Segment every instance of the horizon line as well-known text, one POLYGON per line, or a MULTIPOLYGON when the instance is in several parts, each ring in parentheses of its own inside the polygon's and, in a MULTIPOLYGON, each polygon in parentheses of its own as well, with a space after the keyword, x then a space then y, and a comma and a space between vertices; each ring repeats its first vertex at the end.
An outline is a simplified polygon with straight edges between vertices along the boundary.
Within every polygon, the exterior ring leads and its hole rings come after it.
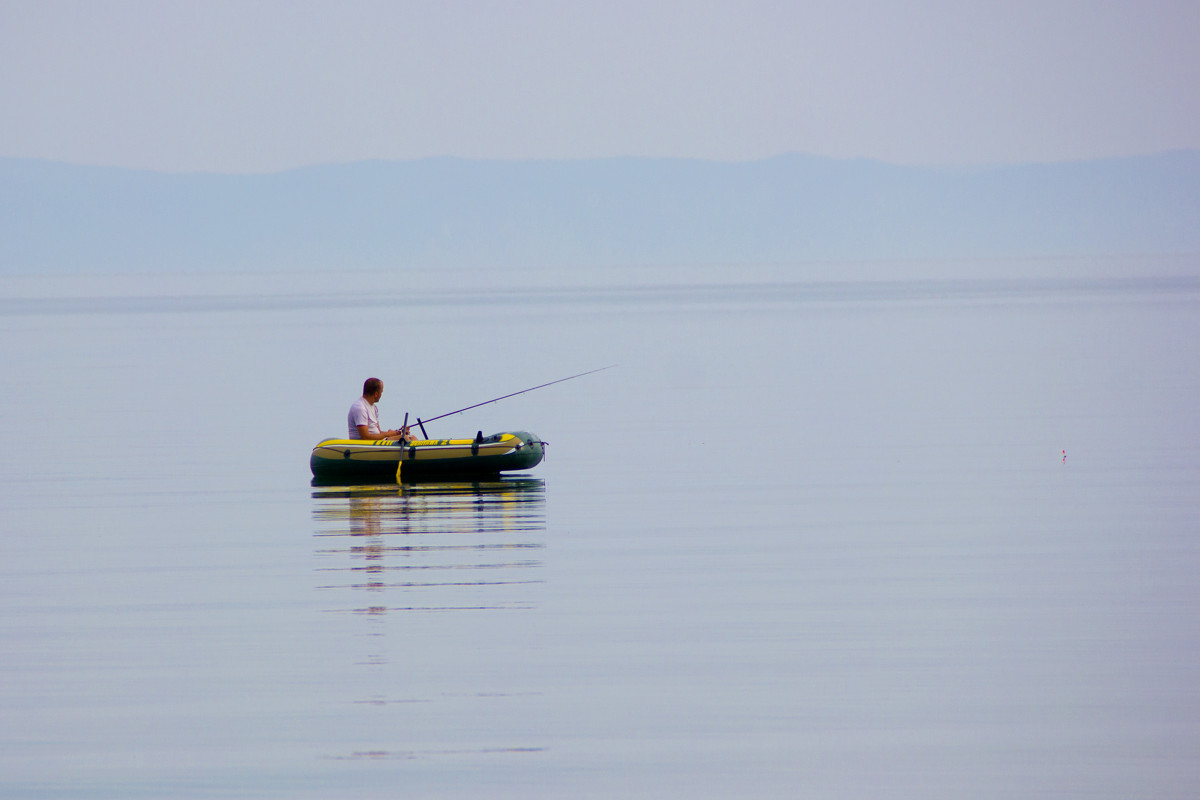
POLYGON ((398 165, 440 161, 476 164, 516 165, 523 164, 576 164, 614 162, 660 162, 731 166, 750 165, 789 159, 804 159, 821 162, 851 164, 871 164, 895 169, 964 172, 1106 163, 1110 162, 1146 160, 1183 156, 1200 156, 1200 148, 1178 148, 1138 154, 1085 157, 1056 160, 1005 161, 1001 162, 912 163, 896 162, 868 156, 832 156, 793 151, 752 158, 726 159, 683 156, 628 155, 604 156, 502 158, 473 157, 448 154, 398 158, 371 157, 358 159, 321 161, 274 169, 240 171, 211 169, 167 169, 153 167, 95 163, 38 156, 0 155, 0 162, 24 162, 82 169, 156 174, 165 176, 248 177, 266 177, 314 170, 375 164, 398 165))

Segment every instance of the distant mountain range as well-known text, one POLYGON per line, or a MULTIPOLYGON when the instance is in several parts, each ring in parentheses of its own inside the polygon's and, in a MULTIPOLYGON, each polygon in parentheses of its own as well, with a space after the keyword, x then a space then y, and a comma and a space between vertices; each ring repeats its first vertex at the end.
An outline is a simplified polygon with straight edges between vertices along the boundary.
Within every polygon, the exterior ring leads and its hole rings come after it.
POLYGON ((923 168, 792 155, 741 163, 636 158, 500 162, 445 158, 320 166, 264 175, 172 174, 0 158, 0 275, 71 272, 473 267, 556 267, 719 264, 838 260, 1046 257, 1128 254, 1200 253, 1200 151, 1067 163, 972 168, 923 168))

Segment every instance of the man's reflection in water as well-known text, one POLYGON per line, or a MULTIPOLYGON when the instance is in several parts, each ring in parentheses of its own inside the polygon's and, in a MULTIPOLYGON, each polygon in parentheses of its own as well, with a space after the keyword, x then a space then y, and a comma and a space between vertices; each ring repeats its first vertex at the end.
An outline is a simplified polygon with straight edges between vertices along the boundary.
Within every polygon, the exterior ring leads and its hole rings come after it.
POLYGON ((351 495, 348 499, 350 534, 355 537, 367 537, 366 541, 351 546, 352 553, 366 561, 366 566, 362 568, 370 576, 365 587, 371 591, 381 591, 384 587, 383 581, 379 578, 383 573, 384 545, 380 535, 382 530, 380 517, 382 504, 378 496, 351 495))

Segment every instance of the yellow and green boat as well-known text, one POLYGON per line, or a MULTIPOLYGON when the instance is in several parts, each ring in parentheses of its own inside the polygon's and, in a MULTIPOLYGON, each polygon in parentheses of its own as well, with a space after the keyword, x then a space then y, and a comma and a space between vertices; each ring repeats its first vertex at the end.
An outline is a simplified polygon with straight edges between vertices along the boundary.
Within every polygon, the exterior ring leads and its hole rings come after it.
POLYGON ((474 439, 432 439, 403 444, 397 440, 327 439, 314 446, 310 459, 310 466, 315 482, 342 481, 351 482, 388 480, 405 481, 432 478, 471 478, 497 475, 503 472, 531 469, 543 460, 545 443, 527 431, 512 431, 483 436, 480 431, 474 439))

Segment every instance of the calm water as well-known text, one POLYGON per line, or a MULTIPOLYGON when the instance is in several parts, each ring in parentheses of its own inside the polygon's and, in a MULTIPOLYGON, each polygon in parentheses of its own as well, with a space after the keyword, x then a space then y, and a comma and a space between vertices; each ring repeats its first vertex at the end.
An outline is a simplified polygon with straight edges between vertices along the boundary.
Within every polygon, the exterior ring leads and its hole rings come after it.
POLYGON ((1044 270, 1032 264, 937 265, 814 275, 784 266, 723 275, 678 273, 209 276, 0 280, 0 660, 0 797, 321 797, 1191 798, 1200 794, 1200 348, 1200 279, 1200 264, 1075 264, 1044 270), (318 439, 343 433, 346 410, 369 374, 384 378, 383 424, 435 414, 612 362, 620 367, 437 422, 435 437, 527 428, 549 441, 547 462, 524 476, 476 484, 313 488, 306 459, 318 439))

